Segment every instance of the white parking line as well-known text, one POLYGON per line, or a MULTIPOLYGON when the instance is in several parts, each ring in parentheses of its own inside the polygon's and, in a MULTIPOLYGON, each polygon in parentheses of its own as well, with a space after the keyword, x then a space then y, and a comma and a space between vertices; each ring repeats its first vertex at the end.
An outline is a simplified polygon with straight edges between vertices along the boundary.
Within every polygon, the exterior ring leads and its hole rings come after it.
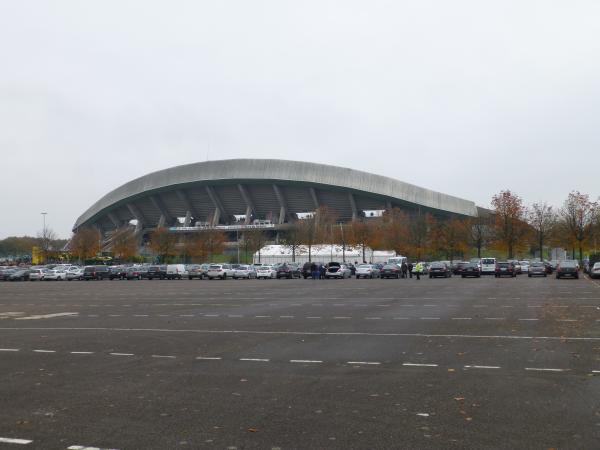
POLYGON ((67 450, 118 450, 116 449, 110 449, 95 447, 91 447, 79 445, 72 445, 67 448, 67 450))
POLYGON ((271 359, 255 358, 241 358, 238 360, 242 361, 259 362, 269 362, 270 360, 271 359))
POLYGON ((414 363, 405 363, 401 364, 404 366, 415 367, 438 367, 438 365, 436 364, 432 364, 414 363))
POLYGON ((36 349, 34 350, 33 351, 33 352, 40 353, 56 353, 56 351, 54 350, 46 350, 40 349, 36 349))
POLYGON ((16 444, 21 445, 25 445, 29 444, 33 442, 32 440, 23 439, 13 438, 0 437, 0 443, 16 444))
POLYGON ((177 356, 166 355, 152 355, 153 358, 158 358, 175 359, 176 357, 177 356))
POLYGON ((484 320, 504 320, 507 318, 501 317, 488 317, 484 318, 484 320))
POLYGON ((323 361, 319 360, 290 360, 290 363, 323 363, 323 361))
POLYGON ((199 356, 201 357, 196 357, 197 360, 222 360, 222 358, 220 357, 203 357, 199 356))
POLYGON ((440 320, 440 318, 438 317, 421 317, 420 320, 440 320))
POLYGON ((472 318, 468 317, 454 317, 456 318, 452 318, 452 320, 472 320, 472 318))
POLYGON ((499 369, 502 367, 498 366, 491 366, 473 365, 465 365, 464 368, 484 369, 499 369))
POLYGON ((374 362, 356 361, 348 361, 347 364, 360 365, 379 365, 382 363, 378 362, 374 362))
POLYGON ((526 371, 534 371, 553 372, 564 372, 568 370, 569 369, 565 369, 547 368, 525 368, 526 371))
POLYGON ((16 352, 20 351, 20 349, 10 348, 2 348, 1 350, 0 348, 0 352, 16 352))
POLYGON ((114 353, 109 353, 110 355, 115 356, 134 356, 134 354, 130 353, 118 353, 112 352, 114 353))
POLYGON ((89 355, 94 354, 94 352, 86 351, 71 351, 70 354, 74 354, 89 355))
POLYGON ((517 320, 521 321, 537 321, 540 319, 534 318, 521 318, 517 320))

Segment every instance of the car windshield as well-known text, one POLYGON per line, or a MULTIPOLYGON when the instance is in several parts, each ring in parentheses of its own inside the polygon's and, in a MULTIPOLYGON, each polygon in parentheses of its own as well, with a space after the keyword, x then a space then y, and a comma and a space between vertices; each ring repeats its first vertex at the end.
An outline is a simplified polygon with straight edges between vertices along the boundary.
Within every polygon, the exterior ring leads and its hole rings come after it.
POLYGON ((564 261, 560 263, 560 266, 564 268, 565 267, 576 267, 576 263, 571 261, 564 261))
POLYGON ((221 269, 222 266, 218 265, 211 265, 210 264, 209 269, 221 269))
POLYGON ((357 267, 360 269, 367 269, 372 268, 372 266, 367 264, 362 264, 357 267))
POLYGON ((482 265, 483 264, 494 264, 495 262, 495 260, 491 258, 485 258, 481 260, 482 265))

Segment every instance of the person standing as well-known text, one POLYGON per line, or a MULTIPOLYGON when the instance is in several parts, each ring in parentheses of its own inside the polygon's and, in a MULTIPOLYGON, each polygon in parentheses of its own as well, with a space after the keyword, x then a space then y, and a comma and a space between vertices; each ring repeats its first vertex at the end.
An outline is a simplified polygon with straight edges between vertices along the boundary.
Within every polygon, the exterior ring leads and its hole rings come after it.
POLYGON ((408 270, 409 277, 412 278, 413 276, 413 265, 410 261, 407 266, 408 270))
POLYGON ((406 263, 406 261, 403 261, 401 265, 401 274, 402 278, 407 278, 407 271, 408 267, 406 263))
POLYGON ((420 280, 421 270, 422 272, 423 266, 421 262, 418 262, 416 265, 415 269, 416 275, 417 280, 420 280))

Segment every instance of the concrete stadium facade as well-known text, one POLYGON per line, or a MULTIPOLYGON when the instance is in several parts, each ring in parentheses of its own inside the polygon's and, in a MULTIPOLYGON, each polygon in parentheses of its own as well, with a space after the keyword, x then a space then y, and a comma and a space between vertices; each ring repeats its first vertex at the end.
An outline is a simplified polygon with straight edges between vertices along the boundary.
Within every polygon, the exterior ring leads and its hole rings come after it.
POLYGON ((422 211, 444 216, 476 217, 479 211, 474 202, 430 190, 387 177, 341 167, 305 162, 270 159, 232 159, 182 165, 151 173, 131 181, 106 194, 81 215, 74 224, 73 231, 84 226, 94 226, 106 234, 123 225, 135 223, 138 231, 153 229, 160 226, 189 229, 199 222, 204 226, 223 226, 237 224, 251 225, 256 218, 271 221, 274 227, 283 227, 302 213, 308 213, 323 205, 328 207, 340 221, 345 222, 364 215, 364 211, 384 210, 395 207, 411 211, 422 211))

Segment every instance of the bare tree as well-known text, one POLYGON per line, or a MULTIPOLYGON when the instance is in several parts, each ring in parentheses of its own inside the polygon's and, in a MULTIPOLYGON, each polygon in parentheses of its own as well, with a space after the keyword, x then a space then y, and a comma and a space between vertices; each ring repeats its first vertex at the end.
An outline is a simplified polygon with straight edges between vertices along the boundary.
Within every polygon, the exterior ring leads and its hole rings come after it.
POLYGON ((482 248, 486 247, 490 241, 492 236, 489 219, 488 220, 480 215, 476 217, 471 219, 469 225, 469 240, 472 246, 477 249, 477 257, 481 259, 481 254, 482 248))
POLYGON ((266 245, 267 241, 267 236, 265 230, 257 228, 244 231, 243 236, 244 245, 246 250, 250 250, 253 254, 258 252, 258 261, 260 264, 261 258, 261 249, 266 245))
POLYGON ((557 215, 553 208, 545 202, 540 203, 534 203, 527 211, 527 222, 535 232, 536 236, 536 240, 539 246, 540 254, 540 259, 543 260, 544 258, 543 252, 544 244, 549 237, 553 229, 556 225, 557 215))
POLYGON ((302 246, 302 234, 299 226, 297 222, 289 223, 289 226, 282 235, 280 241, 285 248, 289 249, 292 253, 292 262, 295 262, 296 253, 301 252, 302 246))

